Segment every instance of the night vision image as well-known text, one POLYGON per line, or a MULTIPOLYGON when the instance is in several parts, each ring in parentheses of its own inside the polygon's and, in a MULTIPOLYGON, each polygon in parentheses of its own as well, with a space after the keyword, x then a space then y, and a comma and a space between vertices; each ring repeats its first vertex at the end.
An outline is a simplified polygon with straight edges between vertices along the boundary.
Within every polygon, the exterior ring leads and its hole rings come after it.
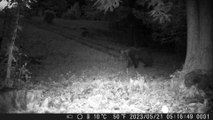
POLYGON ((0 113, 87 113, 187 113, 206 113, 207 119, 213 111, 213 20, 213 8, 212 0, 0 0, 0 113))

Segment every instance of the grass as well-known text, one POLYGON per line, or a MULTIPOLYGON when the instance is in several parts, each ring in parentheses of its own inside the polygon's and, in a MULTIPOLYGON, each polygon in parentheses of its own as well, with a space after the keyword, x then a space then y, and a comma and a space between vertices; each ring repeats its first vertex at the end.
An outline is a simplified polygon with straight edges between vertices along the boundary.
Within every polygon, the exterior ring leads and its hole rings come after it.
MULTIPOLYGON (((178 81, 174 79, 169 81, 159 81, 151 80, 145 77, 138 75, 136 79, 131 79, 128 81, 114 80, 110 80, 104 77, 101 77, 95 80, 84 79, 85 76, 78 77, 74 75, 67 78, 63 77, 62 75, 60 81, 55 82, 51 80, 43 82, 36 84, 28 84, 28 89, 26 93, 27 99, 27 105, 25 110, 21 109, 12 112, 25 113, 163 113, 167 112, 172 113, 185 113, 204 112, 200 110, 206 107, 206 103, 187 103, 186 98, 193 98, 193 96, 201 96, 200 92, 194 88, 187 90, 184 88, 183 84, 178 81), (165 111, 166 108, 169 111, 165 111)), ((20 102, 22 99, 20 98, 16 101, 20 102)))
MULTIPOLYGON (((203 92, 198 90, 194 87, 187 90, 183 84, 183 78, 176 77, 183 73, 176 72, 169 80, 163 73, 169 74, 170 69, 165 68, 169 64, 157 65, 160 61, 163 62, 169 58, 165 55, 163 59, 156 59, 157 62, 153 68, 146 68, 140 67, 137 71, 131 69, 127 72, 125 68, 126 64, 125 61, 122 61, 117 58, 105 53, 79 43, 77 38, 69 36, 68 32, 72 33, 72 30, 62 33, 70 37, 65 37, 55 32, 50 31, 35 26, 28 23, 24 23, 23 40, 24 52, 32 56, 45 56, 41 59, 42 65, 31 65, 29 68, 33 75, 32 79, 23 84, 23 94, 16 90, 12 91, 13 94, 0 94, 0 101, 9 101, 5 103, 0 103, 0 106, 8 107, 8 112, 23 113, 168 113, 192 113, 196 112, 201 113, 205 112, 207 104, 204 100, 197 98, 203 98, 204 94, 203 92), (11 98, 15 98, 15 102, 7 100, 11 98), (27 100, 23 100, 25 97, 19 97, 25 95, 27 100), (23 103, 26 107, 21 107, 23 103)), ((66 20, 67 25, 71 26, 74 24, 66 20)), ((50 27, 50 25, 43 24, 43 27, 50 27)), ((61 20, 57 20, 58 24, 62 24, 61 20)), ((52 29, 59 27, 53 25, 52 29)), ((172 56, 169 60, 173 61, 172 56)), ((75 27, 79 27, 77 23, 75 27)))

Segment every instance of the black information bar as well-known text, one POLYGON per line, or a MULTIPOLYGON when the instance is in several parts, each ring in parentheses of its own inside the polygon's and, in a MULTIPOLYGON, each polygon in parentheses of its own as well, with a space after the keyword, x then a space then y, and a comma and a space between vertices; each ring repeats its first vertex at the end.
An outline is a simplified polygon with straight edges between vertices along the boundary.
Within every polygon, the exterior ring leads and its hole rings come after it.
POLYGON ((134 113, 128 114, 130 113, 110 113, 112 114, 106 113, 97 113, 93 114, 89 113, 82 114, 78 113, 80 114, 0 114, 0 120, 213 120, 213 114, 193 114, 189 113, 179 114, 164 114, 158 113, 152 114, 134 113))

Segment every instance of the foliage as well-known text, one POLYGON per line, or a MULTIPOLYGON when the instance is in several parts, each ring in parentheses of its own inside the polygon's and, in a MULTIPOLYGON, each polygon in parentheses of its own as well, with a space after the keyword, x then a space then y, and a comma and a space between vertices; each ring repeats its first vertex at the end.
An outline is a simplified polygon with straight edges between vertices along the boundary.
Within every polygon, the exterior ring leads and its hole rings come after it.
POLYGON ((71 8, 66 11, 68 12, 65 12, 62 16, 63 18, 68 19, 75 19, 80 18, 81 14, 81 12, 80 7, 78 2, 77 2, 75 3, 74 4, 74 5, 70 7, 71 8))
POLYGON ((6 29, 4 30, 5 36, 4 34, 4 39, 6 39, 8 45, 7 54, 8 59, 7 60, 7 66, 5 82, 4 80, 1 85, 4 87, 13 87, 15 86, 15 82, 14 75, 15 77, 18 69, 19 72, 20 77, 23 77, 24 73, 26 75, 27 71, 26 73, 27 70, 25 66, 21 66, 20 68, 14 65, 17 61, 17 57, 15 56, 15 52, 18 52, 18 48, 16 47, 15 42, 17 40, 19 32, 20 30, 21 32, 22 28, 19 23, 21 12, 21 11, 24 8, 30 7, 29 5, 33 0, 11 0, 6 2, 8 2, 8 3, 3 10, 4 14, 5 12, 4 21, 4 26, 6 29))
POLYGON ((76 19, 76 17, 73 13, 72 9, 68 9, 65 13, 62 14, 62 18, 67 19, 76 19))
POLYGON ((186 18, 185 14, 186 10, 185 5, 183 0, 173 0, 173 4, 176 4, 171 8, 170 12, 171 16, 172 14, 171 21, 163 24, 152 24, 152 26, 156 29, 153 29, 153 31, 152 38, 154 42, 159 42, 160 46, 165 47, 165 45, 171 46, 174 52, 179 52, 184 53, 186 49, 186 18), (171 44, 175 44, 175 46, 173 45, 171 44))
POLYGON ((45 10, 44 21, 47 22, 48 24, 52 24, 55 17, 55 12, 51 11, 52 10, 47 10, 46 12, 45 10))
MULTIPOLYGON (((157 21, 160 23, 165 23, 166 21, 170 21, 170 16, 169 12, 173 4, 171 3, 173 2, 167 2, 169 1, 165 2, 164 0, 137 0, 136 3, 136 4, 144 6, 144 5, 148 5, 146 6, 151 9, 149 13, 154 19, 152 20, 157 21)), ((120 3, 123 0, 96 0, 95 4, 99 10, 104 10, 105 12, 108 11, 113 11, 114 9, 119 7, 120 3)))
POLYGON ((5 1, 6 1, 7 5, 3 7, 10 8, 17 7, 17 5, 21 8, 28 7, 26 8, 30 8, 31 7, 31 3, 38 1, 36 0, 0 0, 0 2, 5 1))
POLYGON ((28 56, 26 54, 22 53, 18 50, 15 54, 14 56, 16 59, 13 66, 14 66, 14 76, 13 76, 14 78, 19 80, 26 81, 30 80, 31 76, 31 73, 28 69, 29 60, 28 62, 27 60, 28 56))
POLYGON ((89 3, 86 5, 82 6, 82 10, 84 14, 85 15, 81 17, 84 17, 85 19, 94 20, 98 20, 102 19, 104 15, 103 14, 102 12, 96 9, 96 7, 94 7, 93 3, 89 3))
MULTIPOLYGON (((168 113, 205 113, 208 108, 206 101, 206 99, 204 103, 200 102, 203 101, 203 96, 201 92, 194 88, 189 90, 185 89, 179 81, 174 79, 170 81, 166 82, 154 80, 145 76, 137 74, 136 78, 126 81, 118 80, 117 81, 118 77, 113 77, 113 81, 108 78, 102 77, 96 80, 90 80, 84 81, 82 80, 88 77, 81 75, 83 76, 78 77, 74 75, 70 74, 70 77, 66 78, 63 76, 59 81, 43 82, 35 84, 28 84, 27 83, 28 87, 34 86, 29 91, 25 92, 18 91, 20 92, 14 97, 17 98, 15 104, 20 104, 25 102, 24 107, 19 106, 15 107, 16 105, 12 106, 13 104, 9 102, 5 105, 11 106, 14 110, 14 112, 25 113, 48 113, 80 113, 78 112, 97 113, 138 113, 136 112, 145 113, 160 113, 164 112, 168 113), (26 97, 17 97, 23 95, 26 97), (166 111, 163 109, 166 108, 166 111)), ((5 101, 4 93, 0 98, 1 99, 0 106, 4 100, 5 101)), ((8 99, 10 102, 10 95, 8 99)))
MULTIPOLYGON (((138 0, 134 1, 126 0, 122 0, 122 1, 119 7, 114 10, 111 14, 117 14, 117 16, 124 16, 121 18, 113 21, 112 19, 110 22, 110 27, 113 28, 124 30, 126 29, 129 30, 131 29, 131 24, 136 26, 135 27, 135 31, 138 33, 142 33, 146 40, 146 42, 142 42, 141 44, 148 44, 152 46, 156 44, 156 43, 159 44, 155 47, 162 46, 159 48, 164 48, 164 46, 171 46, 172 51, 184 53, 186 48, 186 23, 184 17, 185 19, 185 5, 183 0, 148 0, 138 0), (117 11, 122 11, 122 9, 126 13, 122 14, 117 11), (146 30, 148 30, 150 34, 147 34, 146 30), (174 38, 173 36, 175 36, 175 40, 174 38), (152 44, 152 40, 154 41, 152 44), (132 17, 127 17, 130 16, 132 17), (171 22, 166 22, 169 21, 171 22)), ((98 9, 102 10, 111 11, 103 7, 104 5, 108 7, 111 5, 107 2, 103 2, 103 0, 97 0, 96 2, 96 6, 98 1, 103 6, 99 5, 98 9)), ((115 2, 116 0, 114 1, 106 0, 110 2, 115 2)), ((119 0, 117 0, 118 3, 119 0)))
POLYGON ((96 9, 95 5, 94 7, 94 2, 90 0, 85 1, 83 0, 72 0, 74 1, 69 1, 69 6, 70 6, 68 10, 64 13, 63 13, 62 17, 66 19, 76 19, 81 18, 93 20, 99 20, 103 18, 104 16, 103 12, 96 9))
POLYGON ((54 10, 52 11, 56 12, 56 16, 60 17, 65 10, 66 10, 67 6, 67 1, 65 0, 51 0, 52 4, 50 5, 51 7, 50 6, 51 10, 54 10))
POLYGON ((97 0, 95 3, 96 6, 99 6, 97 8, 101 10, 104 10, 105 12, 108 11, 112 11, 116 8, 119 7, 121 1, 119 0, 97 0))
MULTIPOLYGON (((150 0, 152 1, 144 0, 137 0, 136 2, 130 3, 134 5, 128 5, 130 4, 128 0, 123 0, 119 7, 114 10, 115 11, 111 12, 106 13, 114 14, 121 18, 119 18, 115 20, 111 17, 110 26, 110 28, 114 28, 118 30, 130 30, 131 28, 131 24, 136 26, 135 27, 135 32, 143 35, 142 37, 146 39, 143 43, 139 40, 137 41, 142 44, 150 45, 155 48, 157 47, 162 48, 166 50, 167 48, 171 51, 185 53, 186 47, 186 29, 185 2, 182 0, 172 0, 168 1, 164 0, 150 0), (119 11, 124 11, 126 12, 121 12, 119 11), (166 21, 170 21, 171 22, 166 22, 166 21)), ((138 35, 139 37, 140 38, 140 35, 138 35)))
POLYGON ((68 6, 67 5, 67 1, 65 0, 37 0, 37 2, 33 4, 32 8, 35 10, 42 9, 46 10, 48 9, 54 11, 57 17, 61 17, 62 13, 65 12, 68 6))
POLYGON ((170 11, 173 6, 173 3, 171 1, 159 0, 138 0, 137 3, 138 4, 144 6, 146 5, 148 8, 151 8, 150 12, 149 10, 149 15, 153 17, 154 19, 152 20, 157 21, 162 24, 163 23, 168 22, 166 21, 170 21, 171 14, 169 14, 170 11))

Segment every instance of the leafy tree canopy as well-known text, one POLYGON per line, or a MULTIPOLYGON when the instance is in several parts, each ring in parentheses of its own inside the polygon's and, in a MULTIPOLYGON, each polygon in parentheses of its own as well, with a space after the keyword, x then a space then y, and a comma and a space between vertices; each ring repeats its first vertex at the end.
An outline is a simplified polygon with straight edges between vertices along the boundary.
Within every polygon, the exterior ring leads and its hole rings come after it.
POLYGON ((167 21, 170 21, 170 16, 169 12, 173 5, 173 3, 171 1, 167 0, 96 0, 95 5, 97 5, 99 10, 102 10, 106 12, 108 11, 112 11, 116 8, 117 8, 124 2, 132 3, 130 4, 130 8, 131 7, 135 6, 133 5, 146 6, 152 10, 149 11, 149 15, 151 15, 154 19, 156 22, 157 20, 161 23, 163 23, 167 21))
POLYGON ((8 8, 17 7, 15 6, 20 5, 18 6, 22 8, 25 7, 30 8, 30 7, 32 3, 38 1, 36 0, 0 0, 0 10, 1 12, 4 8, 8 8))

